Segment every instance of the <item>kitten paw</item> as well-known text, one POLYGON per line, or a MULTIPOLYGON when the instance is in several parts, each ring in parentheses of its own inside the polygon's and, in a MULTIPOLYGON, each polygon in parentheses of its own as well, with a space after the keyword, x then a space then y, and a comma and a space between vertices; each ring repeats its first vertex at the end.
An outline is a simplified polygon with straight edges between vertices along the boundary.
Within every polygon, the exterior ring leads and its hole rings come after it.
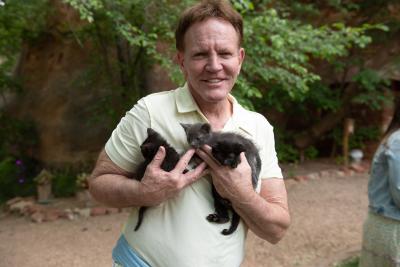
POLYGON ((218 223, 225 223, 229 221, 229 218, 225 218, 221 217, 217 214, 211 214, 206 217, 206 218, 209 222, 218 223))
POLYGON ((224 230, 220 232, 224 235, 228 235, 232 234, 233 231, 232 231, 228 229, 224 229, 224 230))

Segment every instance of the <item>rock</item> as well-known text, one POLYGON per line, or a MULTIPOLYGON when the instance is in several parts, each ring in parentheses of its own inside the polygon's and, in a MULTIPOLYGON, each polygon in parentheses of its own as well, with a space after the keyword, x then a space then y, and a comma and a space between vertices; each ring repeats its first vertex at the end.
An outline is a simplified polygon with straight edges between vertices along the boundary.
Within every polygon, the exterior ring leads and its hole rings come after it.
POLYGON ((17 197, 13 198, 7 201, 6 203, 6 207, 9 207, 14 204, 23 200, 25 200, 21 197, 17 197))
POLYGON ((33 214, 37 212, 43 212, 45 208, 42 206, 40 205, 34 204, 32 205, 27 207, 25 211, 25 215, 28 215, 33 214))
POLYGON ((355 171, 357 173, 364 173, 368 172, 368 167, 365 166, 365 165, 358 163, 354 163, 350 165, 350 169, 355 171))
POLYGON ((115 214, 120 212, 120 209, 116 208, 108 207, 106 209, 106 214, 115 214))
POLYGON ((41 212, 36 212, 34 213, 33 213, 30 217, 33 222, 38 223, 42 223, 44 221, 45 215, 41 212))
POLYGON ((103 207, 95 207, 91 208, 91 210, 90 215, 92 216, 96 216, 105 215, 107 212, 107 208, 103 207))
POLYGON ((340 170, 343 171, 344 175, 345 176, 350 177, 348 176, 352 176, 354 175, 354 171, 352 169, 345 167, 344 167, 340 170))
POLYGON ((15 212, 20 214, 24 214, 26 209, 27 209, 31 206, 35 204, 34 203, 32 200, 22 200, 17 202, 16 202, 12 204, 9 206, 9 210, 12 212, 15 212))
POLYGON ((44 211, 45 216, 44 220, 49 222, 54 221, 61 217, 62 217, 62 215, 63 211, 56 209, 48 209, 44 211))
POLYGON ((293 178, 295 181, 302 182, 307 181, 309 179, 308 176, 302 175, 296 175, 298 176, 294 176, 293 178))
POLYGON ((321 178, 327 178, 337 175, 337 171, 335 170, 330 169, 322 171, 319 174, 321 178))
POLYGON ((86 218, 90 217, 91 213, 91 209, 90 208, 86 208, 80 209, 76 208, 75 210, 74 208, 74 213, 79 215, 80 216, 84 218, 86 218))
POLYGON ((70 209, 65 209, 62 215, 61 214, 61 218, 64 218, 69 220, 73 220, 75 219, 75 215, 73 211, 70 209))
POLYGON ((318 173, 309 173, 311 174, 307 174, 307 179, 311 180, 315 180, 320 178, 320 174, 318 173))

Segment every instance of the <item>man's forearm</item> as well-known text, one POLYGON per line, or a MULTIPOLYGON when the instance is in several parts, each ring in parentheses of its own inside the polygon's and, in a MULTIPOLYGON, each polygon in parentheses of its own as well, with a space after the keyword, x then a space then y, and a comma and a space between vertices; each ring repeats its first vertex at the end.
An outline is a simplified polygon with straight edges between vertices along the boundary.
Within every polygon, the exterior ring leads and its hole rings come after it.
POLYGON ((252 231, 261 238, 266 240, 274 244, 278 242, 282 238, 290 224, 290 217, 287 204, 286 193, 282 179, 274 179, 268 181, 268 186, 265 185, 261 190, 260 194, 255 193, 244 202, 239 200, 232 203, 235 210, 241 217, 252 231), (271 191, 278 191, 278 194, 271 194, 271 191))
POLYGON ((90 192, 95 199, 107 205, 120 208, 124 207, 141 206, 145 206, 150 204, 146 200, 141 192, 140 187, 140 182, 136 180, 132 179, 128 179, 123 176, 115 174, 103 174, 91 180, 89 184, 89 188, 90 192))
POLYGON ((113 207, 121 207, 142 206, 147 204, 141 190, 140 182, 134 179, 129 179, 133 174, 122 169, 113 163, 103 149, 99 155, 96 165, 89 180, 89 190, 93 197, 98 201, 113 207))
POLYGON ((274 244, 278 242, 283 236, 290 223, 289 215, 288 211, 276 203, 270 203, 258 195, 256 195, 257 200, 254 200, 254 203, 243 203, 237 204, 233 206, 235 210, 241 217, 245 222, 248 227, 259 237, 268 241, 274 244))

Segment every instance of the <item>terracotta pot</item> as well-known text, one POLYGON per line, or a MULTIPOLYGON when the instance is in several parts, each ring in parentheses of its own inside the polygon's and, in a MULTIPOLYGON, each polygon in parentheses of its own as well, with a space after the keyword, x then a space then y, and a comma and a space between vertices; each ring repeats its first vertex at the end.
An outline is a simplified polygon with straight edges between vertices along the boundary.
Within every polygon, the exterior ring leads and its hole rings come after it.
POLYGON ((37 185, 37 190, 38 202, 41 203, 49 203, 52 197, 52 188, 50 183, 48 184, 41 184, 37 185))
POLYGON ((85 189, 87 190, 83 190, 76 192, 76 197, 77 201, 81 202, 86 207, 91 207, 96 205, 96 202, 91 195, 89 191, 89 190, 85 189))

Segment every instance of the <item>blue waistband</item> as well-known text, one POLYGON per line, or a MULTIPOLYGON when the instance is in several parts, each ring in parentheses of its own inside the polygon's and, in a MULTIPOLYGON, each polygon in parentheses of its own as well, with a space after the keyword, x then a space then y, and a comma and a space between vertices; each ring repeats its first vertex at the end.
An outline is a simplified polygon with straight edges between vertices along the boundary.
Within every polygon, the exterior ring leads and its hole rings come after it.
POLYGON ((117 242, 117 243, 112 252, 112 257, 114 261, 123 266, 130 267, 151 267, 146 262, 137 255, 135 251, 131 248, 129 244, 123 235, 122 234, 117 242))

